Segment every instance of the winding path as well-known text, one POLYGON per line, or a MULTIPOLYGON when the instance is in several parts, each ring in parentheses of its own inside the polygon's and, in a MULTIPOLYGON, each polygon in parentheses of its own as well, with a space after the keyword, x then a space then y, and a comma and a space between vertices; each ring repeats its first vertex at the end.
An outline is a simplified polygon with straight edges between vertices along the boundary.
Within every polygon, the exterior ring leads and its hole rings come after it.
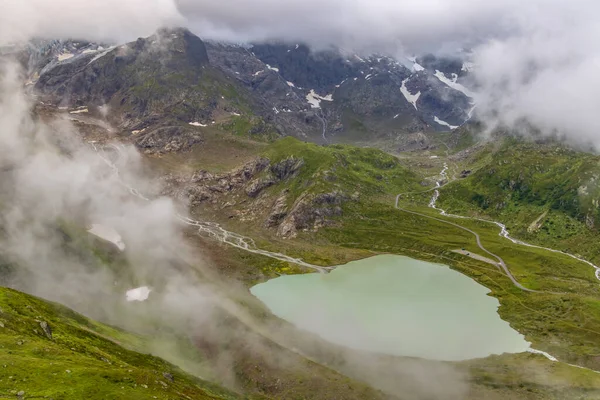
MULTIPOLYGON (((311 264, 300 259, 291 257, 281 253, 273 252, 261 249, 257 247, 253 239, 244 236, 224 229, 218 223, 210 222, 198 221, 178 213, 176 213, 176 218, 181 222, 189 226, 197 227, 199 233, 203 233, 207 234, 212 238, 220 242, 248 252, 265 256, 274 259, 294 264, 303 267, 315 270, 321 273, 327 273, 335 267, 324 267, 311 264)), ((128 184, 121 178, 119 169, 110 159, 105 156, 105 151, 104 147, 99 149, 95 142, 90 142, 91 146, 101 158, 113 171, 119 183, 125 188, 134 196, 144 201, 150 201, 150 199, 128 184)), ((108 146, 112 148, 122 157, 122 149, 113 143, 108 146)))
MULTIPOLYGON (((429 203, 429 207, 438 210, 442 215, 454 218, 469 219, 487 223, 495 224, 501 229, 499 235, 511 241, 512 243, 532 248, 535 248, 555 253, 563 254, 588 265, 595 269, 595 275, 598 280, 600 280, 600 267, 582 258, 563 251, 536 245, 525 242, 511 237, 510 234, 505 225, 499 222, 475 217, 469 217, 452 214, 449 214, 444 210, 436 206, 436 204, 440 194, 438 189, 449 183, 449 181, 442 186, 438 180, 434 189, 434 195, 429 203)), ((446 172, 448 167, 444 163, 444 168, 441 172, 442 182, 447 180, 446 172)), ((396 200, 396 205, 399 203, 396 200)))
MULTIPOLYGON (((503 259, 499 256, 486 249, 482 244, 479 234, 472 230, 461 225, 448 221, 417 212, 405 209, 399 206, 399 199, 404 194, 398 194, 396 197, 395 207, 399 210, 411 214, 434 220, 440 222, 456 227, 473 235, 479 248, 483 251, 497 260, 499 269, 503 270, 515 286, 524 291, 531 292, 538 292, 527 288, 520 284, 512 274, 503 259)), ((429 204, 431 208, 438 209, 435 205, 439 196, 439 190, 435 189, 433 197, 429 204)), ((440 174, 443 179, 436 182, 436 188, 441 187, 441 182, 446 181, 446 172, 448 168, 445 163, 444 168, 440 174)))
MULTIPOLYGON (((530 244, 510 237, 509 233, 504 224, 497 222, 474 217, 469 217, 451 214, 449 214, 444 210, 437 207, 436 204, 440 196, 439 189, 448 184, 446 172, 449 168, 445 163, 440 175, 441 179, 436 182, 436 187, 431 189, 420 192, 409 192, 396 195, 395 208, 401 211, 411 214, 438 221, 458 228, 473 234, 475 237, 479 248, 499 261, 499 265, 515 286, 527 292, 538 293, 542 292, 526 288, 519 283, 511 274, 504 261, 500 257, 486 249, 481 243, 479 235, 475 232, 463 226, 424 214, 399 207, 399 200, 401 196, 411 193, 425 193, 431 191, 435 191, 428 206, 438 211, 442 215, 455 218, 476 220, 488 223, 493 223, 501 228, 499 235, 507 239, 516 244, 545 250, 566 255, 583 262, 595 268, 595 275, 600 281, 600 268, 588 261, 568 253, 557 250, 530 244)), ((544 357, 553 362, 560 362, 557 358, 546 352, 537 349, 529 348, 527 352, 544 356, 544 357)), ((567 365, 596 373, 600 372, 592 369, 573 364, 567 363, 567 365)))

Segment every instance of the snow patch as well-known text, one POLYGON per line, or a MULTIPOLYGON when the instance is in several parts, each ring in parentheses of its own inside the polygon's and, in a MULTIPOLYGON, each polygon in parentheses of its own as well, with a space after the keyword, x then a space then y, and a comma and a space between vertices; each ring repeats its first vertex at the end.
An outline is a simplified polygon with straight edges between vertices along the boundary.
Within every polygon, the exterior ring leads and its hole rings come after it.
POLYGON ((451 80, 446 77, 444 73, 438 70, 436 70, 434 76, 436 76, 441 82, 445 84, 451 88, 461 92, 467 96, 468 97, 473 98, 475 97, 473 92, 472 92, 461 84, 456 82, 456 78, 455 80, 451 80))
POLYGON ((554 362, 558 362, 558 359, 548 353, 538 350, 531 348, 530 347, 527 351, 527 352, 541 355, 554 362))
POLYGON ((124 251, 125 249, 125 245, 119 233, 114 229, 110 227, 104 225, 98 224, 92 224, 91 228, 87 232, 97 237, 107 241, 114 244, 119 250, 124 251))
POLYGON ((296 44, 295 47, 295 49, 298 49, 299 48, 299 44, 296 44))
POLYGON ((289 81, 286 81, 287 85, 291 87, 295 87, 294 83, 289 81))
POLYGON ((398 118, 400 114, 396 114, 393 118, 393 119, 397 119, 398 118))
POLYGON ((359 61, 364 63, 365 61, 364 59, 355 54, 354 57, 356 57, 359 61))
POLYGON ((59 55, 58 54, 58 58, 57 56, 59 62, 62 61, 64 61, 74 57, 74 54, 70 53, 63 53, 59 55))
POLYGON ((199 127, 205 127, 209 126, 207 124, 203 124, 199 122, 190 122, 189 125, 199 127))
POLYGON ((446 126, 450 128, 452 130, 458 128, 458 126, 454 126, 440 119, 436 116, 434 116, 434 121, 440 125, 446 126))
POLYGON ((236 112, 232 112, 232 115, 236 116, 240 116, 242 115, 236 112))
MULTIPOLYGON (((92 58, 88 64, 88 65, 96 61, 106 55, 110 52, 116 47, 112 46, 105 50, 103 51, 99 54, 92 58)), ((98 50, 103 50, 103 48, 99 46, 98 50)))
POLYGON ((314 89, 310 89, 312 90, 306 95, 306 98, 308 102, 311 106, 311 108, 320 108, 320 103, 322 100, 327 101, 333 101, 333 95, 329 94, 323 97, 315 93, 314 89))
POLYGON ((138 133, 142 133, 147 129, 145 128, 144 128, 140 130, 134 130, 130 132, 134 135, 140 134, 138 133))
POLYGON ((88 113, 89 111, 87 107, 83 108, 81 108, 77 110, 71 111, 70 110, 70 114, 77 114, 84 113, 88 113))
POLYGON ((262 70, 260 70, 258 71, 253 74, 255 76, 257 76, 265 71, 262 70))
POLYGON ((465 72, 469 72, 473 70, 474 68, 474 63, 468 62, 464 62, 462 66, 461 70, 465 72))
POLYGON ((142 286, 144 287, 141 287, 129 290, 126 293, 126 298, 128 302, 139 301, 137 302, 142 302, 148 299, 151 289, 146 286, 142 286))
POLYGON ((406 86, 406 82, 410 79, 406 77, 406 79, 402 81, 402 85, 400 89, 401 92, 404 96, 406 100, 414 106, 415 110, 417 110, 418 109, 416 104, 421 94, 421 92, 420 91, 413 95, 410 92, 406 86))
POLYGON ((370 80, 368 79, 373 76, 373 74, 368 74, 365 78, 366 80, 370 80))
POLYGON ((415 72, 419 72, 424 70, 426 69, 419 64, 415 62, 413 65, 413 69, 415 72))
POLYGON ((266 64, 267 68, 270 70, 277 72, 279 72, 279 68, 273 67, 268 64, 266 64))
POLYGON ((273 107, 273 112, 274 110, 275 114, 279 114, 281 112, 275 107, 273 107))

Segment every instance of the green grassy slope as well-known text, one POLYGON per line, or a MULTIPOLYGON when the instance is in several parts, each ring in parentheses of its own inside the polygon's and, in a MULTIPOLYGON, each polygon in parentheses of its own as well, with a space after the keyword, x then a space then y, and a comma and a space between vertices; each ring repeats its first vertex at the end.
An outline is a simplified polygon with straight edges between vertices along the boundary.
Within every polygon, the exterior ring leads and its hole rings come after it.
POLYGON ((440 199, 441 206, 455 212, 474 215, 486 215, 504 222, 513 235, 527 241, 552 247, 583 256, 593 261, 600 262, 600 242, 597 237, 600 224, 600 188, 597 183, 600 178, 600 157, 571 150, 553 143, 533 143, 515 139, 506 139, 500 149, 492 154, 491 158, 469 178, 455 182, 443 189, 440 199))
MULTIPOLYGON (((370 254, 383 253, 403 254, 417 258, 445 263, 473 278, 492 290, 492 295, 501 300, 500 314, 531 341, 537 349, 548 351, 562 360, 599 369, 600 307, 597 298, 597 281, 592 267, 560 254, 516 245, 498 235, 500 229, 492 224, 463 220, 459 222, 479 233, 485 246, 505 259, 509 268, 520 283, 541 293, 526 293, 516 287, 494 266, 451 252, 456 249, 464 248, 479 254, 473 235, 439 221, 405 213, 394 208, 395 194, 427 189, 419 183, 425 178, 403 166, 396 159, 379 151, 348 146, 318 146, 286 138, 270 146, 263 154, 274 162, 291 156, 304 158, 305 164, 297 175, 269 189, 264 195, 272 196, 286 188, 297 197, 305 191, 328 192, 340 190, 350 193, 360 192, 359 200, 343 202, 341 215, 332 217, 333 224, 325 226, 316 232, 311 231, 301 232, 296 240, 279 240, 261 224, 222 220, 228 227, 259 239, 258 244, 317 264, 328 265, 340 264, 353 257, 364 257, 370 254)), ((408 195, 401 197, 401 205, 438 218, 438 213, 426 207, 432 193, 408 195)), ((278 273, 297 273, 302 271, 292 266, 285 270, 282 263, 265 261, 261 268, 268 269, 271 264, 278 273)), ((473 158, 484 165, 490 159, 489 148, 484 148, 486 156, 473 158)), ((255 282, 256 275, 249 274, 249 283, 255 282)), ((442 193, 447 194, 458 182, 451 185, 442 193)), ((449 221, 457 222, 450 218, 440 217, 449 221)))
POLYGON ((294 138, 289 137, 274 142, 263 154, 273 163, 279 162, 289 157, 303 158, 304 165, 299 174, 292 180, 284 182, 280 185, 290 189, 291 193, 296 195, 308 188, 314 192, 326 192, 334 190, 341 190, 350 194, 357 192, 363 197, 382 195, 399 190, 410 190, 416 188, 418 176, 403 166, 397 158, 376 149, 355 147, 346 145, 339 145, 321 146, 316 144, 302 142, 294 138))
POLYGON ((191 376, 172 365, 156 357, 128 350, 107 335, 115 336, 125 341, 137 341, 131 335, 94 322, 64 307, 6 288, 0 288, 0 398, 13 398, 22 390, 27 398, 84 399, 146 399, 150 398, 171 399, 189 398, 194 399, 234 399, 242 397, 223 390, 214 385, 191 376), (41 326, 41 322, 47 323, 51 330, 51 338, 47 336, 41 326))

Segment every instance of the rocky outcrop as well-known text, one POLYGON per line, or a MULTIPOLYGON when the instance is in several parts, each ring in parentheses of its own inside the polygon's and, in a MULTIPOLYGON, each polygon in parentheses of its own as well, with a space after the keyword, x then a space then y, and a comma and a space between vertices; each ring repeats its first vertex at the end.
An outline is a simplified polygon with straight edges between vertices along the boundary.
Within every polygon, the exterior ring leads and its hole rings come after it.
POLYGON ((323 193, 305 192, 295 199, 291 197, 290 189, 285 188, 275 197, 266 189, 298 177, 305 163, 303 159, 291 156, 273 164, 267 158, 258 158, 228 173, 216 174, 201 170, 196 172, 186 180, 173 177, 166 179, 167 189, 164 194, 177 197, 189 203, 192 207, 207 206, 220 212, 226 209, 231 218, 237 218, 242 221, 263 221, 262 225, 266 228, 275 230, 276 235, 283 238, 292 238, 302 231, 313 231, 333 223, 333 219, 341 215, 343 203, 350 200, 359 201, 361 195, 357 192, 350 195, 337 191, 323 193))
POLYGON ((49 324, 45 321, 41 321, 40 324, 40 326, 42 330, 48 339, 53 340, 52 331, 49 324))
POLYGON ((254 198, 258 196, 262 190, 271 186, 277 182, 271 176, 267 176, 269 177, 256 179, 251 182, 245 191, 248 196, 254 198))
POLYGON ((202 136, 198 131, 180 126, 166 126, 156 128, 148 131, 135 137, 134 141, 138 147, 147 154, 156 153, 165 153, 189 150, 193 145, 198 144, 202 142, 202 136))
POLYGON ((184 195, 193 207, 205 202, 209 202, 214 203, 225 194, 244 188, 247 195, 251 197, 255 197, 265 188, 273 184, 274 180, 267 178, 254 179, 257 175, 265 170, 270 164, 269 160, 264 158, 258 158, 228 173, 222 174, 213 174, 203 170, 195 172, 188 182, 178 185, 185 187, 184 195))
POLYGON ((298 158, 291 156, 275 164, 271 167, 271 171, 277 180, 282 181, 294 176, 302 167, 304 165, 304 161, 302 158, 298 158))
POLYGON ((585 216, 585 223, 589 230, 590 229, 594 229, 595 225, 595 219, 593 215, 592 215, 589 214, 585 216))
POLYGON ((265 225, 268 228, 273 228, 279 226, 288 213, 288 194, 289 192, 286 188, 279 196, 275 201, 270 212, 265 225))
POLYGON ((331 192, 333 193, 313 194, 304 194, 297 199, 291 210, 279 226, 277 233, 278 236, 288 239, 296 237, 299 231, 307 231, 312 230, 314 231, 330 223, 330 218, 342 215, 342 206, 343 202, 348 200, 347 196, 340 192, 331 192))

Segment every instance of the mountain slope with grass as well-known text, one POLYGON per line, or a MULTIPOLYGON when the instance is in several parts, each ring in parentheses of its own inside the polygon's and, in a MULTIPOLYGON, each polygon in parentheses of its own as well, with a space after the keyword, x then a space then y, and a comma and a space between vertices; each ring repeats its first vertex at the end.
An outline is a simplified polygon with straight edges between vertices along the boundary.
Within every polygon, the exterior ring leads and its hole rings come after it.
POLYGON ((284 239, 294 238, 305 232, 314 232, 325 226, 336 225, 336 221, 341 219, 348 205, 354 203, 366 205, 375 200, 395 192, 418 190, 421 186, 415 173, 401 164, 397 158, 379 150, 342 145, 323 146, 302 142, 293 138, 285 138, 268 145, 257 158, 227 173, 212 173, 206 170, 198 170, 186 176, 169 178, 166 193, 190 201, 193 209, 218 220, 227 220, 229 224, 239 224, 239 228, 244 230, 243 225, 253 226, 284 239))
MULTIPOLYGON (((472 138, 459 134, 456 145, 463 150, 450 157, 421 155, 398 159, 377 150, 337 145, 319 146, 287 138, 270 145, 261 152, 263 168, 258 174, 252 169, 239 168, 236 174, 211 176, 208 183, 199 183, 207 195, 196 197, 205 199, 194 203, 194 211, 203 218, 220 222, 229 229, 252 237, 259 247, 278 251, 318 265, 339 265, 353 259, 381 253, 401 254, 421 259, 447 264, 491 289, 500 302, 499 314, 527 337, 537 349, 547 351, 565 361, 598 369, 596 342, 600 334, 600 319, 595 298, 598 283, 592 267, 564 255, 514 244, 499 235, 499 227, 482 222, 448 218, 427 207, 437 175, 445 162, 452 162, 458 176, 466 165, 485 165, 493 149, 480 145, 468 146, 472 138), (478 255, 480 251, 472 234, 443 222, 461 224, 478 233, 486 247, 504 258, 510 271, 523 286, 539 292, 530 293, 517 288, 501 271, 490 265, 454 252, 463 248, 478 255), (306 215, 316 215, 322 218, 311 220, 298 217, 296 205, 306 198, 313 199, 332 193, 344 193, 330 203, 304 203, 306 215), (286 219, 292 217, 297 221, 312 221, 304 225, 296 225, 295 235, 285 235, 286 219), (393 207, 398 193, 400 206, 424 214, 420 216, 406 213, 393 207), (281 224, 269 225, 276 216, 281 224), (245 178, 236 180, 244 175, 244 171, 252 172, 245 178), (277 171, 287 171, 281 179, 277 171), (428 216, 443 220, 431 220, 428 216)), ((241 268, 241 277, 250 284, 282 274, 309 272, 296 266, 272 260, 260 264, 260 269, 241 268)), ((445 187, 442 196, 455 185, 460 185, 463 181, 457 181, 445 187)), ((206 177, 209 171, 196 175, 206 177)))
MULTIPOLYGON (((579 254, 597 263, 600 247, 597 243, 600 217, 600 188, 598 184, 600 177, 600 158, 593 154, 577 151, 552 141, 536 142, 515 138, 506 138, 501 141, 469 177, 452 183, 441 191, 440 204, 449 211, 466 214, 487 216, 505 223, 513 236, 529 242, 552 247, 575 254, 579 254)), ((471 168, 466 164, 465 169, 471 168)))
POLYGON ((0 362, 0 397, 11 398, 25 398, 98 399, 117 398, 140 399, 154 398, 239 399, 243 397, 185 373, 177 367, 153 356, 133 351, 123 347, 123 343, 130 344, 139 342, 142 338, 90 320, 62 306, 7 288, 0 288, 0 351, 2 355, 0 362))

